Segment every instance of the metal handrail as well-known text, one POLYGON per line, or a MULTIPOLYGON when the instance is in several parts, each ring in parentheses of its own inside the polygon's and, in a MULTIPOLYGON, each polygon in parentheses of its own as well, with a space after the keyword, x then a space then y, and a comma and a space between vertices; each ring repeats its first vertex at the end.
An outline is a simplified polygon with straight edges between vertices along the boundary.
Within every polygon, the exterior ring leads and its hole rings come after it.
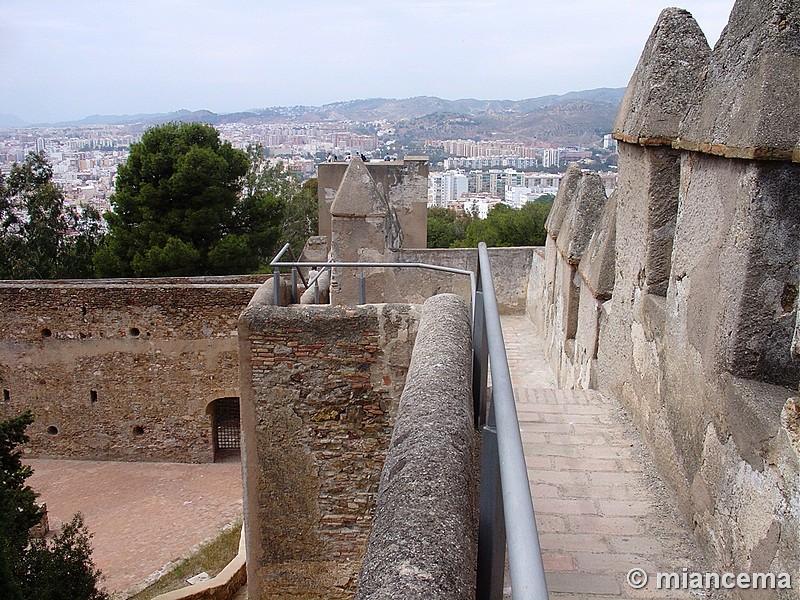
POLYGON ((297 261, 283 262, 279 260, 286 251, 289 246, 288 242, 270 263, 274 270, 275 300, 279 299, 279 285, 278 278, 280 274, 279 267, 289 267, 294 270, 303 267, 314 268, 318 267, 369 268, 419 268, 469 276, 472 308, 474 315, 476 289, 477 285, 475 273, 469 270, 424 263, 369 262, 335 262, 331 261, 323 262, 301 262, 297 261))
MULTIPOLYGON (((486 244, 481 242, 478 247, 478 272, 422 263, 350 262, 280 262, 288 247, 288 243, 269 264, 274 268, 275 298, 278 302, 280 267, 291 267, 293 272, 301 267, 324 267, 317 276, 326 268, 421 268, 470 276, 473 334, 473 396, 476 427, 482 427, 482 445, 477 583, 475 600, 501 600, 503 593, 506 545, 508 549, 508 562, 514 600, 549 600, 540 547, 507 357, 486 244), (487 377, 491 369, 492 386, 491 401, 487 396, 487 377)), ((363 281, 360 301, 364 303, 363 281)))
POLYGON ((481 304, 475 324, 476 344, 473 391, 482 385, 484 389, 479 391, 480 406, 479 415, 484 415, 486 402, 485 383, 487 354, 491 372, 492 396, 486 424, 483 428, 483 444, 480 523, 479 527, 478 600, 495 600, 502 597, 505 546, 507 542, 509 569, 514 600, 548 600, 548 594, 519 426, 512 385, 486 245, 480 242, 478 249, 479 257, 477 294, 481 304))

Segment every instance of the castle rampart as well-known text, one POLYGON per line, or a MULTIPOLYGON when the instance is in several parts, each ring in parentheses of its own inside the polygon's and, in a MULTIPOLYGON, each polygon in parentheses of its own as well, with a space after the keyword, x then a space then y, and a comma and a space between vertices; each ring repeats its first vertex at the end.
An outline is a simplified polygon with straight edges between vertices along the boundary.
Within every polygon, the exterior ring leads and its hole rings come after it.
POLYGON ((282 307, 253 303, 241 314, 239 332, 248 570, 248 593, 250 598, 289 597, 341 599, 353 597, 371 525, 380 474, 403 387, 418 324, 418 309, 410 305, 367 305, 354 307, 316 306, 282 307))
POLYGON ((581 203, 580 186, 562 186, 548 222, 547 253, 542 261, 534 257, 529 302, 531 317, 542 327, 549 344, 550 359, 562 386, 593 387, 618 398, 630 411, 708 555, 724 570, 788 572, 800 578, 800 513, 797 509, 800 475, 796 399, 800 368, 796 346, 800 273, 800 167, 797 160, 800 102, 797 89, 800 66, 800 2, 738 0, 713 52, 689 12, 666 8, 655 26, 623 100, 613 133, 619 144, 620 184, 610 201, 598 194, 593 201, 601 217, 569 230, 568 215, 581 203), (592 236, 582 255, 566 251, 588 237, 592 236))
POLYGON ((31 409, 37 419, 29 429, 28 450, 35 456, 148 461, 208 462, 214 460, 214 400, 238 397, 238 363, 236 333, 238 316, 258 288, 257 278, 231 278, 45 282, 24 281, 0 283, 0 378, 3 395, 0 405, 0 419, 31 409))
POLYGON ((442 598, 468 600, 475 599, 476 576, 479 469, 477 463, 479 435, 474 425, 471 392, 472 364, 472 333, 468 304, 458 297, 450 294, 433 296, 425 302, 409 369, 381 478, 375 513, 355 599, 442 598))

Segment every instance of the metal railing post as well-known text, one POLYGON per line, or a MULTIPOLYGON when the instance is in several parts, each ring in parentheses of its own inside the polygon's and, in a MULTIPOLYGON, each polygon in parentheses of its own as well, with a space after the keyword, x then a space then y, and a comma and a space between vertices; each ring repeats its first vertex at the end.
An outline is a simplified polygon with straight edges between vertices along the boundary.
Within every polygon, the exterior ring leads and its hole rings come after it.
POLYGON ((362 305, 366 304, 366 281, 363 270, 359 270, 359 274, 358 279, 359 283, 358 290, 358 304, 362 305))
POLYGON ((292 267, 291 274, 291 285, 292 303, 299 303, 298 292, 298 271, 297 267, 292 267))
POLYGON ((273 273, 273 278, 274 300, 274 305, 279 306, 280 304, 280 271, 278 267, 275 267, 273 273))
POLYGON ((502 483, 500 474, 497 432, 493 422, 493 412, 490 408, 489 423, 482 428, 482 445, 479 526, 476 600, 502 600, 503 594, 505 567, 506 529, 504 516, 502 483))
POLYGON ((473 406, 475 427, 479 428, 485 423, 486 417, 487 384, 488 372, 488 347, 486 342, 485 319, 483 301, 483 292, 479 287, 475 294, 475 300, 473 330, 473 378, 472 382, 473 406))

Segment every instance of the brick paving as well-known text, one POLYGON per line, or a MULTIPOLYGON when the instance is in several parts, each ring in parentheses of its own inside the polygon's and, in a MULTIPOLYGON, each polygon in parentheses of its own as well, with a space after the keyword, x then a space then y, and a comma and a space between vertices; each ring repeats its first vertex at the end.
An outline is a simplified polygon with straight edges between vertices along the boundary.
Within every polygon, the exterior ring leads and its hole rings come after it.
POLYGON ((686 566, 690 571, 704 570, 701 555, 686 524, 678 516, 673 499, 658 477, 630 419, 618 403, 594 391, 556 389, 556 382, 546 362, 541 341, 529 320, 523 316, 503 316, 502 323, 540 538, 550 597, 559 600, 601 600, 615 598, 710 598, 696 592, 654 589, 654 572, 679 572, 686 566), (649 586, 639 591, 626 584, 626 573, 637 566, 651 575, 649 586))
POLYGON ((29 482, 47 505, 51 529, 57 529, 77 512, 83 513, 88 528, 92 533, 93 560, 105 577, 102 585, 118 598, 126 598, 129 592, 137 590, 145 580, 171 562, 187 555, 198 546, 216 536, 227 525, 242 517, 241 465, 237 462, 216 464, 137 463, 58 460, 25 460, 35 471, 29 482))

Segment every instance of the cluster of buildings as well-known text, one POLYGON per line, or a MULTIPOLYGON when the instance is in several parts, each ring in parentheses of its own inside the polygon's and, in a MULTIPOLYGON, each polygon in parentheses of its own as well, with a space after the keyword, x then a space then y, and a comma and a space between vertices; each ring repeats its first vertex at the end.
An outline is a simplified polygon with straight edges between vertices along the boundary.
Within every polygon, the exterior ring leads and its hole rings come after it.
MULTIPOLYGON (((562 172, 568 163, 592 158, 592 150, 573 148, 537 148, 513 142, 490 142, 467 140, 426 141, 429 146, 438 146, 451 156, 443 161, 444 171, 429 173, 428 206, 465 210, 482 217, 499 201, 518 208, 543 196, 557 194, 562 172)), ((7 172, 15 162, 20 163, 30 151, 43 152, 53 167, 55 181, 64 190, 67 203, 76 206, 92 206, 102 214, 109 209, 117 168, 127 160, 131 144, 139 140, 146 126, 127 125, 43 127, 0 129, 0 170, 7 172)), ((297 173, 304 179, 316 176, 318 164, 330 156, 342 157, 351 153, 372 155, 377 151, 391 150, 391 129, 381 122, 367 124, 346 122, 275 124, 257 124, 238 122, 216 125, 221 137, 240 149, 259 144, 264 147, 271 159, 281 161, 287 169, 297 173), (376 132, 368 135, 363 130, 376 132)), ((602 173, 608 192, 616 188, 616 173, 602 173)))
MULTIPOLYGON (((109 198, 114 188, 114 179, 118 166, 127 160, 131 143, 139 141, 147 125, 80 125, 0 129, 0 171, 7 173, 14 163, 21 163, 29 152, 43 152, 53 168, 55 181, 64 191, 69 204, 95 206, 101 213, 110 209, 109 198)), ((380 134, 392 133, 373 124, 374 135, 367 135, 348 130, 356 128, 351 122, 282 124, 255 124, 238 122, 215 125, 221 137, 237 148, 244 149, 257 143, 264 147, 270 158, 281 161, 287 169, 296 172, 304 179, 316 176, 316 166, 329 152, 344 157, 347 152, 372 153, 378 148, 380 134)))
MULTIPOLYGON (((500 201, 517 209, 529 202, 537 200, 544 196, 556 196, 562 177, 562 173, 526 172, 507 167, 506 169, 473 170, 467 171, 453 169, 429 174, 428 202, 429 206, 469 212, 483 219, 490 209, 500 201)), ((614 172, 602 172, 600 176, 609 195, 616 187, 618 175, 614 172)))
POLYGON ((118 166, 127 160, 131 143, 140 140, 140 133, 122 126, 73 127, 0 129, 0 170, 6 174, 14 163, 21 163, 30 152, 44 153, 53 170, 53 180, 64 192, 67 205, 92 206, 101 213, 110 209, 109 198, 113 191, 113 182, 118 166))
MULTIPOLYGON (((563 173, 569 163, 593 160, 593 150, 582 148, 545 148, 526 146, 511 142, 493 142, 466 140, 445 140, 428 144, 441 147, 445 152, 455 155, 443 160, 443 171, 431 173, 429 177, 428 200, 429 206, 469 212, 483 219, 490 209, 500 201, 517 209, 529 202, 557 194, 563 173)), ((608 195, 617 187, 617 174, 613 170, 600 173, 608 195)), ((613 151, 613 147, 604 145, 605 149, 613 151)))

